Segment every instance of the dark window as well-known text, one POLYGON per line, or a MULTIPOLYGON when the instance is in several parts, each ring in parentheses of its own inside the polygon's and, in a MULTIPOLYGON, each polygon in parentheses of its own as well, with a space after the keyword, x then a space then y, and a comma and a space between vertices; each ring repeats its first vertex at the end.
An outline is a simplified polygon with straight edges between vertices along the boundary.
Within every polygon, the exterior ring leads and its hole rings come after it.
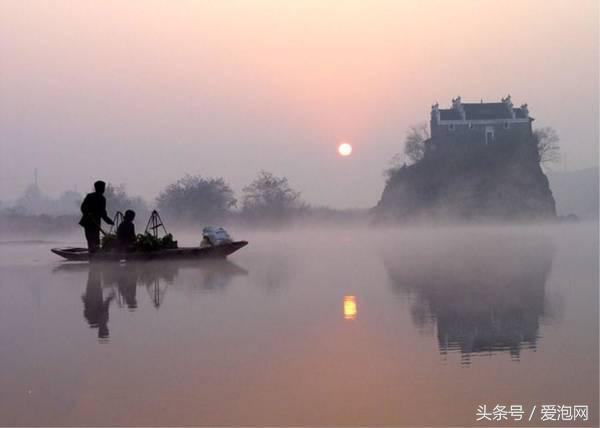
POLYGON ((506 122, 504 124, 503 123, 504 129, 508 129, 509 128, 509 124, 510 123, 506 122))

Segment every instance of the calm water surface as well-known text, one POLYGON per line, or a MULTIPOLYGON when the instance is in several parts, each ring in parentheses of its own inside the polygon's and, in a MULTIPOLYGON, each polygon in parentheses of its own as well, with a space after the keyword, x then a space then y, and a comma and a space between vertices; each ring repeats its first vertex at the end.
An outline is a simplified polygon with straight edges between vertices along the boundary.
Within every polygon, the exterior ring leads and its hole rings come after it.
MULTIPOLYGON (((0 425, 392 425, 401 426, 476 425, 477 405, 522 404, 527 411, 546 404, 589 405, 589 426, 598 425, 598 226, 582 224, 562 227, 530 227, 403 229, 373 231, 304 229, 290 232, 233 233, 251 244, 225 262, 94 264, 61 263, 49 250, 56 242, 0 243, 0 425)), ((544 425, 536 413, 531 422, 511 425, 544 425)), ((197 236, 178 235, 179 241, 197 242, 197 236)))

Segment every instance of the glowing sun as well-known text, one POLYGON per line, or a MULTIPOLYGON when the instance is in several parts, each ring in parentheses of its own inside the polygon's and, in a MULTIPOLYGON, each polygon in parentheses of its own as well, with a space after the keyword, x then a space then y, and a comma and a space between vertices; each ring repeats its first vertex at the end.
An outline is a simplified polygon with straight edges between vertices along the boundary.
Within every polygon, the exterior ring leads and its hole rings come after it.
POLYGON ((338 153, 342 156, 346 157, 351 155, 352 151, 353 150, 351 145, 348 143, 341 143, 338 147, 338 153))

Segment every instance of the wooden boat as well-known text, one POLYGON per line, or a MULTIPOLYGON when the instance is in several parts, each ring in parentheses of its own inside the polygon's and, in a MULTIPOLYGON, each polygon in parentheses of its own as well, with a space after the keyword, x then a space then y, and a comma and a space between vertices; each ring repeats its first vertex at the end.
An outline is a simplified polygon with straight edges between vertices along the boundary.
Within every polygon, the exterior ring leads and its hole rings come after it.
POLYGON ((70 261, 109 261, 132 260, 162 260, 185 259, 197 259, 224 258, 247 245, 248 241, 236 241, 215 246, 203 247, 188 247, 150 251, 117 252, 101 250, 91 255, 89 253, 87 248, 74 247, 52 248, 52 252, 70 261))

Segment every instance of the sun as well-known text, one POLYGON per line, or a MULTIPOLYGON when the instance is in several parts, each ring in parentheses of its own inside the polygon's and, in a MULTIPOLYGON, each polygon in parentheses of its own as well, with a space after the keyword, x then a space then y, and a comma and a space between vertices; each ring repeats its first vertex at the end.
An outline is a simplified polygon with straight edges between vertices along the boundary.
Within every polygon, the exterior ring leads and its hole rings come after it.
POLYGON ((352 151, 353 150, 351 145, 348 143, 344 143, 346 142, 339 144, 338 149, 338 153, 342 156, 346 157, 351 155, 352 151))

